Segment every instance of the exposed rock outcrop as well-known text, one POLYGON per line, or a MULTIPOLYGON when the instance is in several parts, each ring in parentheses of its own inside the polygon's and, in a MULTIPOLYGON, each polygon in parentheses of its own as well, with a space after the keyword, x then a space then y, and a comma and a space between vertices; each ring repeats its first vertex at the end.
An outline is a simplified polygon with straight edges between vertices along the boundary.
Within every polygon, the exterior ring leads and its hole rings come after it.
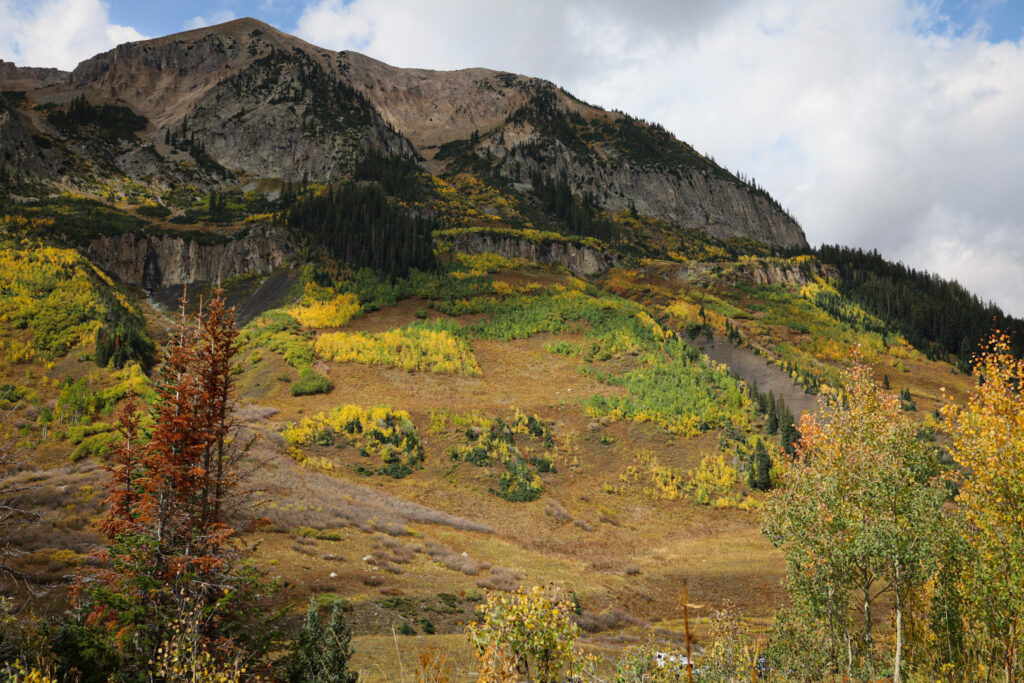
POLYGON ((484 233, 467 233, 457 236, 453 244, 457 251, 473 254, 492 253, 508 258, 520 258, 532 261, 561 265, 580 275, 591 276, 600 274, 619 264, 614 254, 607 254, 597 249, 567 241, 554 240, 537 242, 522 238, 484 233))
POLYGON ((42 175, 49 167, 47 159, 26 127, 23 114, 0 93, 0 168, 33 175, 42 175))
POLYGON ((772 259, 750 259, 746 261, 723 263, 695 261, 678 264, 661 263, 654 267, 659 275, 671 281, 684 282, 691 285, 706 286, 714 283, 734 286, 739 280, 761 285, 781 284, 790 286, 801 287, 813 281, 815 276, 829 278, 835 276, 834 269, 811 260, 800 264, 788 263, 772 259))
POLYGON ((53 68, 20 67, 13 63, 0 59, 0 80, 4 85, 4 90, 28 90, 65 82, 69 77, 70 73, 53 68))
POLYGON ((682 228, 700 230, 717 239, 748 238, 768 244, 790 247, 807 246, 806 237, 798 224, 766 196, 710 167, 702 168, 668 168, 658 165, 620 160, 614 163, 584 158, 557 140, 544 140, 542 145, 536 145, 542 138, 532 133, 516 136, 516 144, 508 149, 500 145, 490 148, 490 152, 501 159, 500 172, 516 182, 527 182, 537 174, 552 180, 565 179, 575 194, 592 197, 596 204, 610 213, 633 209, 639 213, 663 220, 682 228))
POLYGON ((286 229, 274 226, 253 226, 245 234, 226 241, 212 244, 170 235, 153 236, 133 233, 96 238, 89 245, 86 252, 97 265, 117 280, 150 290, 165 286, 189 284, 197 282, 218 282, 243 273, 262 274, 269 273, 283 264, 295 253, 295 246, 286 229))

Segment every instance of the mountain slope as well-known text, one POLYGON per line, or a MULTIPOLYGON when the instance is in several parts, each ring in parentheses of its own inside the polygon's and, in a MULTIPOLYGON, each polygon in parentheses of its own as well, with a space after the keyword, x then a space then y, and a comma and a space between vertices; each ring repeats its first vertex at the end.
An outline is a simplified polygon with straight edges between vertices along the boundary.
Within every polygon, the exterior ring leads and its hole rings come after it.
MULTIPOLYGON (((958 287, 866 254, 827 249, 795 253, 780 246, 806 246, 801 230, 766 192, 737 178, 658 126, 590 106, 543 80, 481 69, 440 72, 392 67, 362 55, 324 51, 252 20, 241 21, 116 48, 65 74, 0 65, 0 306, 0 432, 10 427, 33 456, 15 475, 32 486, 25 504, 44 516, 11 540, 28 585, 58 585, 91 558, 118 411, 128 393, 152 403, 160 353, 175 328, 177 299, 186 287, 194 306, 220 284, 239 311, 240 345, 233 372, 239 438, 252 436, 250 500, 267 526, 238 521, 259 569, 293 586, 283 598, 301 606, 311 595, 345 597, 362 681, 398 680, 423 646, 443 647, 464 672, 478 669, 463 631, 483 593, 556 583, 576 600, 585 644, 603 658, 597 673, 612 678, 613 655, 640 641, 667 648, 707 648, 714 610, 733 601, 759 638, 786 603, 783 556, 762 533, 758 509, 797 433, 793 420, 839 390, 854 348, 920 425, 921 437, 942 440, 937 408, 966 394, 977 379, 957 369, 994 312, 958 287), (705 605, 690 614, 691 635, 679 612, 682 603, 705 605)), ((57 587, 46 598, 62 613, 68 595, 57 587)))
MULTIPOLYGON (((482 179, 529 198, 535 195, 535 181, 566 184, 569 192, 610 215, 630 210, 682 229, 697 229, 717 239, 747 238, 775 246, 806 247, 803 231, 766 192, 744 182, 655 125, 589 106, 543 80, 483 69, 446 72, 396 68, 356 53, 326 51, 250 18, 119 47, 81 63, 66 80, 62 74, 34 74, 46 79, 3 78, 0 88, 28 91, 27 115, 38 139, 53 140, 58 174, 80 177, 98 165, 107 175, 163 187, 190 183, 206 188, 227 186, 237 180, 261 178, 331 182, 350 178, 358 161, 371 154, 413 163, 423 158, 434 173, 455 173, 474 163, 482 179), (93 106, 112 103, 145 118, 146 126, 114 144, 83 143, 70 129, 53 125, 54 115, 82 97, 93 106)), ((17 170, 39 174, 41 169, 8 161, 17 170)))

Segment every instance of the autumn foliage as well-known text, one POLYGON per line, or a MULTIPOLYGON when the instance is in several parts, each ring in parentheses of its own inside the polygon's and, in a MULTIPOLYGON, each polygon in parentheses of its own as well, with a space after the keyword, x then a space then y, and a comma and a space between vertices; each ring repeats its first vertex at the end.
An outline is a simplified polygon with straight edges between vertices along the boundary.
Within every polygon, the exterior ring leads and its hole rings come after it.
POLYGON ((102 568, 78 581, 75 593, 83 628, 102 635, 122 660, 126 670, 142 670, 171 635, 166 632, 182 614, 198 611, 203 617, 195 619, 198 642, 234 659, 261 650, 261 629, 253 627, 254 606, 267 597, 253 570, 242 563, 250 549, 240 542, 230 520, 240 474, 239 461, 245 449, 232 422, 232 357, 237 349, 233 313, 217 295, 192 322, 183 311, 167 349, 156 389, 158 398, 151 411, 152 431, 147 434, 133 397, 121 408, 119 424, 120 441, 112 456, 106 514, 97 526, 110 543, 100 554, 102 568))
POLYGON ((1013 356, 1009 336, 997 332, 988 340, 974 367, 980 382, 964 406, 948 405, 944 412, 951 422, 949 452, 963 472, 959 485, 958 506, 968 525, 966 537, 973 561, 967 562, 962 576, 960 590, 966 602, 967 633, 983 659, 1002 669, 1007 681, 1020 680, 1022 665, 1020 652, 1024 641, 1024 394, 1024 360, 1013 356))
POLYGON ((521 588, 513 594, 491 593, 484 605, 478 606, 482 616, 480 621, 469 624, 467 634, 476 652, 479 668, 479 682, 502 683, 525 680, 547 683, 571 679, 580 673, 584 661, 574 645, 581 629, 573 620, 573 605, 550 590, 535 586, 529 590, 521 588))
MULTIPOLYGON (((868 367, 856 361, 844 376, 845 394, 829 403, 817 417, 805 413, 800 424, 801 435, 793 460, 782 462, 780 488, 772 492, 765 509, 764 530, 770 540, 782 550, 787 562, 786 584, 794 603, 793 623, 801 633, 777 634, 783 638, 808 639, 821 658, 807 676, 831 673, 872 679, 885 672, 898 682, 907 664, 907 635, 911 604, 921 597, 923 586, 935 574, 943 524, 942 505, 945 494, 938 481, 934 450, 919 438, 917 425, 901 410, 897 397, 873 384, 868 367), (885 662, 875 631, 877 613, 886 607, 883 597, 888 598, 895 630, 889 662, 885 662)), ((786 666, 802 666, 810 660, 796 648, 798 661, 786 666)))

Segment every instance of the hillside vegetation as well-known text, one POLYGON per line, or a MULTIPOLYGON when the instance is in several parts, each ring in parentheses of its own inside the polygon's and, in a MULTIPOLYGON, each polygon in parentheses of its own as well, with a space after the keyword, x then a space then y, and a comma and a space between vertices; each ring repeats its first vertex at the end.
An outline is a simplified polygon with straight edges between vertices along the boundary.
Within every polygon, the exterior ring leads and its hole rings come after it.
POLYGON ((756 183, 719 166, 657 125, 597 109, 542 81, 484 70, 411 74, 358 55, 323 51, 249 19, 127 46, 84 63, 75 77, 85 95, 59 98, 64 81, 10 98, 13 125, 38 147, 37 166, 0 162, 0 669, 6 680, 361 681, 686 680, 685 655, 705 680, 972 680, 1020 677, 1020 561, 1021 341, 1024 325, 954 284, 867 253, 836 247, 809 250, 797 223, 756 183), (406 84, 414 75, 464 98, 438 123, 419 116, 436 103, 406 84), (153 76, 152 63, 187 64, 196 58, 220 74, 201 89, 185 65, 153 76), (292 146, 286 166, 274 145, 292 146))

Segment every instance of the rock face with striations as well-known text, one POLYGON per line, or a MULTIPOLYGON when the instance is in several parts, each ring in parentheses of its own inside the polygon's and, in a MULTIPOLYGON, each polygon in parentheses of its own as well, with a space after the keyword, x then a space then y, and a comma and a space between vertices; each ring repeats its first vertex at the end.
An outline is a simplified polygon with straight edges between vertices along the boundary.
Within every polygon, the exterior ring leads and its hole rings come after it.
POLYGON ((207 244, 170 235, 154 236, 131 233, 97 238, 88 245, 87 253, 95 263, 114 278, 126 284, 140 286, 149 290, 164 286, 190 284, 197 282, 218 282, 243 273, 266 274, 284 264, 294 253, 295 247, 286 230, 273 226, 254 226, 243 235, 221 243, 207 244))
MULTIPOLYGON (((700 230, 717 239, 749 238, 763 243, 788 247, 807 246, 806 238, 800 226, 766 195, 709 168, 667 168, 651 164, 624 162, 614 164, 602 163, 575 153, 557 140, 547 142, 543 151, 521 144, 510 149, 494 148, 491 153, 501 161, 499 167, 501 174, 516 182, 527 182, 537 174, 554 181, 564 178, 575 194, 593 197, 596 204, 612 214, 627 210, 654 217, 684 229, 700 230)), ((529 136, 527 140, 539 140, 539 136, 529 136)))

